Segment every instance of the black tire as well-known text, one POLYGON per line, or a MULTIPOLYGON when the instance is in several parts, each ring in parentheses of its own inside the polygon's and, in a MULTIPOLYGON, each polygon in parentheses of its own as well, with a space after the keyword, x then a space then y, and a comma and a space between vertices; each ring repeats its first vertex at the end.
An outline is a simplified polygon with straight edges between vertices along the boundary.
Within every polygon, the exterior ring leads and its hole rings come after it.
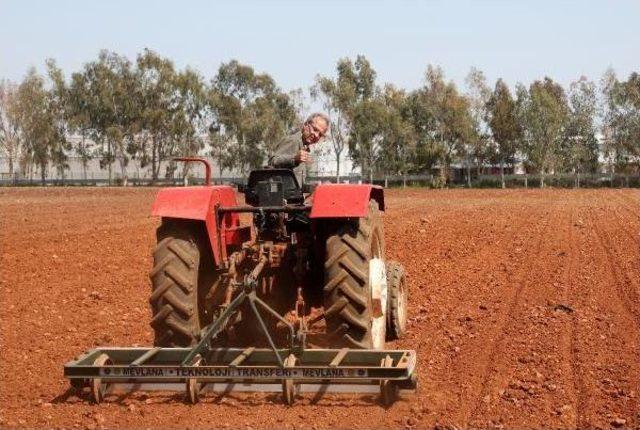
POLYGON ((404 267, 399 263, 395 261, 389 261, 386 266, 388 298, 387 319, 387 340, 396 340, 401 338, 406 332, 407 316, 407 308, 408 292, 404 267))
POLYGON ((375 347, 372 335, 372 303, 369 282, 369 260, 375 257, 384 259, 384 242, 382 221, 377 202, 371 200, 369 206, 369 211, 366 217, 355 220, 336 221, 334 225, 329 227, 326 244, 324 291, 324 303, 327 332, 332 343, 349 348, 371 349, 375 347))
POLYGON ((198 341, 201 327, 209 323, 204 306, 205 298, 214 284, 213 260, 200 226, 194 223, 177 222, 163 219, 163 224, 157 229, 157 244, 153 253, 154 264, 149 276, 152 282, 152 291, 149 300, 152 311, 151 325, 155 332, 154 345, 165 347, 184 347, 192 345, 198 341))

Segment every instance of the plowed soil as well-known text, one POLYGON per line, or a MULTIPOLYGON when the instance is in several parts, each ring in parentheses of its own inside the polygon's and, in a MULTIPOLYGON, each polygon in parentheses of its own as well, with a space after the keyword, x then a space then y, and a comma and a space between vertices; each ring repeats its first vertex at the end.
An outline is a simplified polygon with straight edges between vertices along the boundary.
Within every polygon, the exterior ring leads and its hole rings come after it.
POLYGON ((111 396, 100 406, 74 396, 62 376, 62 364, 85 350, 98 345, 151 345, 148 273, 157 220, 149 215, 156 189, 57 189, 0 189, 0 427, 131 428, 429 428, 435 426, 497 428, 640 428, 640 193, 635 190, 561 190, 463 191, 393 190, 388 193, 385 220, 387 255, 405 264, 411 293, 408 336, 390 347, 414 348, 418 350, 420 390, 385 410, 374 397, 352 395, 330 396, 317 401, 303 396, 294 407, 283 406, 278 395, 263 394, 218 396, 210 393, 196 406, 185 404, 183 393, 111 396))

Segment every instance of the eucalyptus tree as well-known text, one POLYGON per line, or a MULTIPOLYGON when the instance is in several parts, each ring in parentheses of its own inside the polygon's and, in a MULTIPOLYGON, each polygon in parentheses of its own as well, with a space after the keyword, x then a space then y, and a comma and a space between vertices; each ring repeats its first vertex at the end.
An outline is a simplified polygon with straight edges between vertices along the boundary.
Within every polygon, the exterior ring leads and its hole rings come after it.
POLYGON ((317 75, 310 92, 313 99, 321 101, 324 110, 331 120, 330 137, 334 154, 336 158, 336 181, 340 181, 340 165, 342 154, 347 147, 353 124, 352 122, 355 106, 358 101, 357 89, 363 86, 357 84, 358 76, 350 59, 344 58, 338 61, 336 67, 336 78, 317 75))
POLYGON ((382 134, 382 147, 380 153, 380 164, 385 174, 385 182, 388 174, 403 176, 403 186, 406 186, 406 176, 411 167, 417 139, 415 129, 411 121, 409 99, 405 91, 387 83, 383 89, 381 96, 385 109, 385 116, 382 134))
POLYGON ((627 81, 619 81, 612 69, 608 70, 602 80, 602 93, 604 97, 604 111, 602 124, 604 139, 604 149, 609 159, 612 176, 615 169, 628 168, 631 160, 640 156, 640 75, 635 72, 630 75, 627 81))
POLYGON ((139 113, 139 93, 137 77, 128 59, 113 52, 103 50, 98 54, 98 59, 85 64, 82 72, 72 75, 72 95, 80 99, 74 101, 73 113, 81 116, 77 119, 90 126, 86 130, 93 141, 99 145, 100 167, 108 169, 109 184, 112 180, 112 163, 118 162, 123 180, 127 181, 126 168, 132 155, 136 153, 134 137, 138 129, 139 113))
POLYGON ((622 96, 620 101, 623 107, 626 119, 625 124, 625 140, 630 150, 636 157, 640 156, 640 73, 634 71, 623 84, 622 96))
POLYGON ((443 73, 441 68, 429 65, 425 74, 425 83, 423 87, 417 90, 413 101, 414 105, 413 119, 417 119, 416 128, 419 134, 418 138, 426 148, 423 153, 428 155, 426 168, 430 168, 436 160, 440 165, 440 173, 442 185, 447 182, 451 163, 464 151, 464 144, 476 138, 474 126, 470 113, 468 100, 460 94, 453 82, 445 82, 443 73))
POLYGON ((65 170, 69 168, 68 163, 68 153, 71 148, 71 144, 66 140, 69 133, 68 122, 70 114, 69 105, 69 89, 66 83, 64 75, 62 71, 53 59, 46 60, 47 75, 50 81, 50 87, 48 91, 48 108, 50 117, 53 122, 52 126, 55 130, 54 136, 58 137, 51 142, 50 155, 52 164, 56 167, 59 176, 64 179, 65 170))
POLYGON ((577 174, 576 179, 576 186, 580 186, 579 178, 581 173, 597 171, 599 148, 596 136, 595 119, 597 112, 597 97, 595 84, 584 77, 580 79, 570 84, 568 94, 569 110, 565 133, 561 148, 561 155, 565 169, 577 174))
POLYGON ((338 141, 334 145, 334 151, 337 155, 342 152, 345 142, 349 150, 349 156, 362 171, 362 175, 372 181, 377 159, 381 148, 385 116, 385 108, 380 96, 380 90, 376 84, 376 73, 370 63, 364 55, 358 55, 354 61, 345 57, 337 62, 337 77, 335 81, 321 77, 316 80, 316 91, 318 95, 322 94, 325 99, 327 106, 332 107, 334 117, 339 117, 334 125, 338 141))
MULTIPOLYGON (((179 148, 179 139, 180 131, 184 131, 184 117, 181 117, 180 94, 176 87, 177 77, 176 71, 172 61, 159 55, 151 50, 146 49, 137 57, 135 75, 138 82, 140 109, 139 107, 140 135, 138 142, 138 149, 140 153, 141 168, 151 164, 152 182, 159 178, 160 170, 164 162, 168 160, 176 154, 179 148)), ((171 177, 176 166, 169 162, 166 174, 171 177)))
MULTIPOLYGON (((188 68, 176 74, 175 79, 175 88, 177 92, 177 104, 175 108, 175 113, 171 125, 173 140, 178 146, 173 152, 182 156, 197 155, 204 146, 203 136, 207 129, 206 118, 207 96, 203 78, 199 73, 188 68)), ((191 163, 184 163, 182 174, 183 178, 187 176, 191 163)))
POLYGON ((56 119, 50 95, 45 86, 45 79, 37 73, 35 69, 31 68, 26 76, 19 86, 17 92, 16 118, 22 131, 25 151, 27 155, 27 162, 35 164, 39 168, 42 184, 45 184, 49 162, 51 161, 52 155, 57 149, 64 136, 60 134, 60 130, 56 125, 56 119))
POLYGON ((358 103, 354 109, 350 141, 350 152, 356 164, 361 167, 363 177, 368 178, 369 182, 373 182, 373 175, 375 170, 384 170, 384 165, 376 164, 383 148, 384 142, 384 135, 387 117, 387 110, 381 98, 377 97, 376 98, 366 99, 358 103))
POLYGON ((518 148, 518 143, 521 137, 521 128, 518 119, 518 115, 516 103, 512 96, 508 87, 502 79, 498 79, 494 89, 486 104, 485 119, 489 126, 493 140, 496 146, 496 156, 499 161, 501 177, 501 186, 505 189, 504 168, 505 163, 509 163, 514 164, 515 158, 518 148))
POLYGON ((9 176, 13 178, 15 166, 21 153, 22 139, 21 130, 18 115, 18 86, 14 83, 3 79, 0 83, 0 150, 8 160, 9 176))
MULTIPOLYGON (((281 91, 274 86, 268 89, 264 94, 256 98, 248 107, 248 117, 249 123, 247 127, 246 140, 252 147, 257 146, 266 157, 271 157, 284 138, 293 131, 298 132, 297 127, 298 117, 296 109, 288 94, 281 91)), ((260 167, 264 159, 250 158, 251 168, 260 167)))
POLYGON ((235 60, 221 64, 211 83, 209 96, 220 130, 215 142, 228 144, 225 153, 226 167, 238 169, 244 174, 248 168, 255 168, 260 166, 280 142, 292 129, 297 119, 296 110, 288 95, 277 87, 272 77, 267 74, 256 73, 252 67, 241 64, 235 60))
POLYGON ((70 131, 80 135, 80 139, 74 149, 75 154, 79 156, 82 165, 83 173, 83 179, 87 179, 87 173, 88 165, 93 156, 92 140, 88 139, 92 126, 90 108, 90 96, 86 74, 80 72, 72 74, 68 92, 68 126, 70 131))
POLYGON ((469 112, 473 123, 474 131, 470 140, 463 145, 464 153, 466 159, 467 169, 467 177, 468 185, 471 186, 471 165, 475 158, 477 173, 479 174, 485 161, 489 159, 491 154, 491 147, 488 134, 488 125, 486 121, 487 113, 487 103, 492 94, 491 90, 487 83, 484 73, 479 69, 472 67, 465 79, 465 83, 466 89, 465 93, 469 106, 469 112))
POLYGON ((524 136, 524 144, 523 151, 532 167, 541 175, 540 188, 545 187, 545 175, 562 167, 560 153, 560 148, 568 118, 569 109, 564 89, 547 76, 543 81, 534 81, 530 86, 527 93, 523 94, 522 115, 522 120, 524 136))

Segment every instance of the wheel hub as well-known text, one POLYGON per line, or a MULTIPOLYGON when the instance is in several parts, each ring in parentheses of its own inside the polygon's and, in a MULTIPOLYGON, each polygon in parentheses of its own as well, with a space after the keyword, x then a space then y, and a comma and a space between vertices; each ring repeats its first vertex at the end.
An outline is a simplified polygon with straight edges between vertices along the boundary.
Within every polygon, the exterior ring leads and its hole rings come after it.
POLYGON ((383 260, 378 258, 372 258, 369 263, 369 282, 371 294, 371 301, 372 307, 371 311, 372 321, 371 333, 373 346, 376 349, 382 349, 385 343, 386 329, 387 290, 386 268, 383 260))

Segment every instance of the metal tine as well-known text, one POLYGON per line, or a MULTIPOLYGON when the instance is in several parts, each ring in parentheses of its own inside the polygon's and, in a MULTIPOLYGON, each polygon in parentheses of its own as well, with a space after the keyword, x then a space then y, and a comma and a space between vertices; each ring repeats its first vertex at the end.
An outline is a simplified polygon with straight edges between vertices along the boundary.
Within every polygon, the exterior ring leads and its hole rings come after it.
POLYGON ((348 352, 348 348, 343 348, 338 351, 338 352, 333 359, 329 365, 329 367, 337 367, 342 361, 348 352))
POLYGON ((143 354, 138 358, 131 363, 131 366, 137 366, 141 365, 153 357, 160 351, 160 347, 154 347, 143 354))
POLYGON ((236 367, 246 360, 255 350, 256 348, 254 347, 250 347, 246 349, 233 360, 229 365, 231 367, 236 367))

